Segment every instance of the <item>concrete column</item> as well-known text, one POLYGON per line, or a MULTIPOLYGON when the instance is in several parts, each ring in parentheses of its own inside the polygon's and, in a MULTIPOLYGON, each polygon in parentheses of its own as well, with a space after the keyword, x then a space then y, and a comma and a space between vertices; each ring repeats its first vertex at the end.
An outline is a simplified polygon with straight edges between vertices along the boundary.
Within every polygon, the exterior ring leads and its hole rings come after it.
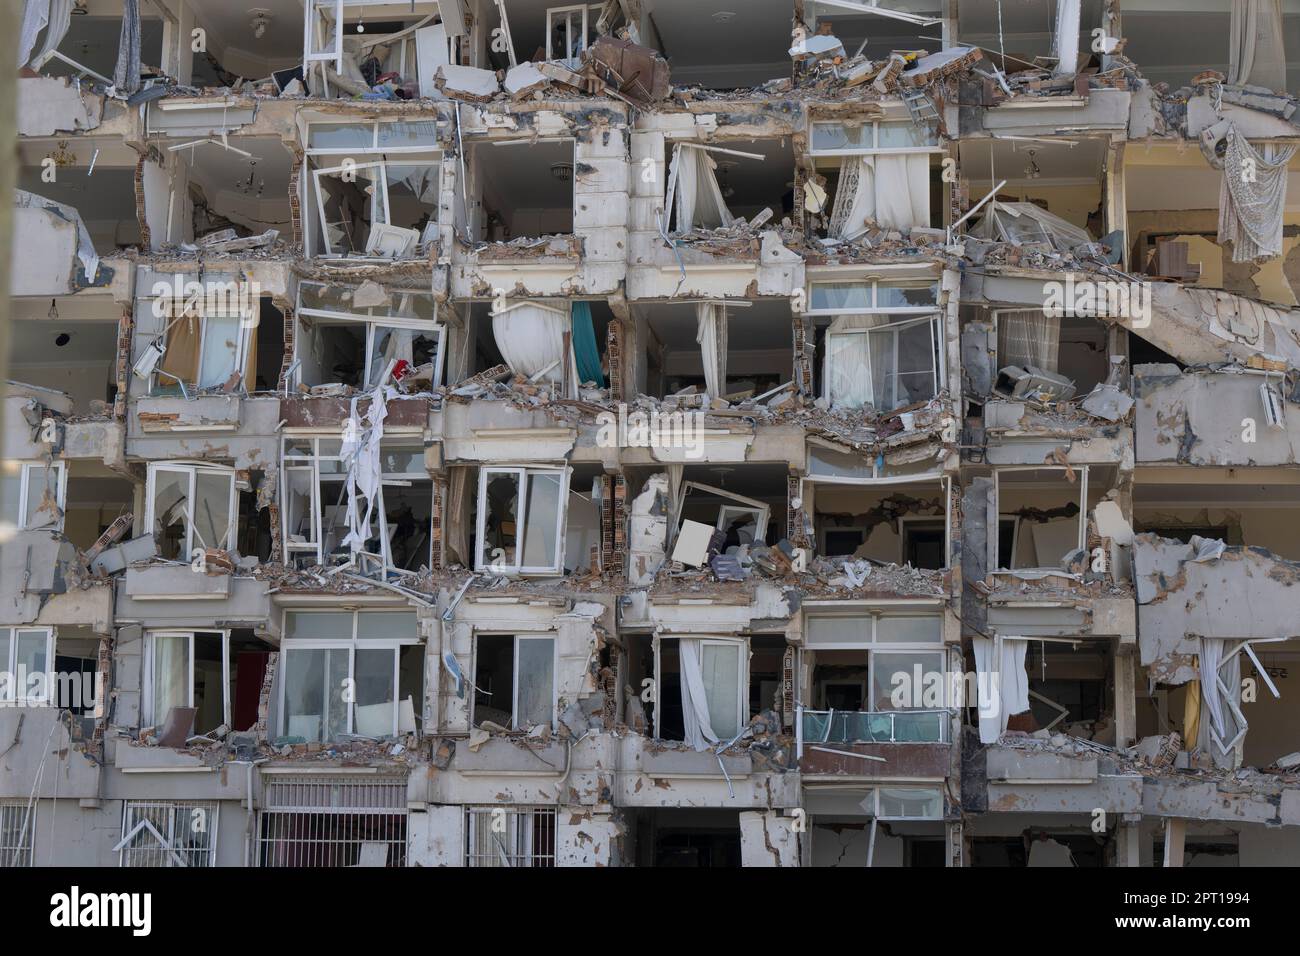
POLYGON ((1184 864, 1184 848, 1186 821, 1180 818, 1166 818, 1165 823, 1165 834, 1163 862, 1163 867, 1176 867, 1181 868, 1184 864))
POLYGON ((805 817, 801 815, 783 816, 779 810, 742 812, 740 816, 742 867, 797 867, 801 865, 800 845, 803 834, 795 829, 796 825, 802 827, 805 817))
POLYGON ((1116 731, 1116 746, 1120 748, 1131 746, 1135 743, 1136 727, 1136 704, 1134 659, 1131 647, 1118 646, 1114 658, 1115 711, 1116 731))
POLYGON ((1136 868, 1141 866, 1141 847, 1140 814, 1124 814, 1116 833, 1116 858, 1115 865, 1119 867, 1131 867, 1136 868))
POLYGON ((946 846, 945 865, 949 867, 963 867, 967 866, 966 842, 963 824, 960 820, 945 822, 945 832, 946 846))

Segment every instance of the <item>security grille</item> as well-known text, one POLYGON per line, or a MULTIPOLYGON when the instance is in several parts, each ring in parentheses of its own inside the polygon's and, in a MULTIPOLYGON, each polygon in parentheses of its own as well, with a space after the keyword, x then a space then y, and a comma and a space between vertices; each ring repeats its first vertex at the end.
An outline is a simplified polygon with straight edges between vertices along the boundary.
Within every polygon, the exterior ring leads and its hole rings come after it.
POLYGON ((123 810, 122 839, 116 848, 120 855, 120 865, 126 867, 214 867, 219 806, 216 802, 150 802, 128 801, 123 810))
POLYGON ((482 807, 468 807, 466 825, 466 867, 555 867, 556 808, 482 807))
POLYGON ((24 867, 32 865, 33 834, 35 830, 36 807, 34 803, 29 807, 28 802, 0 803, 0 867, 24 867))
POLYGON ((267 867, 294 867, 405 866, 407 846, 407 787, 405 778, 381 778, 359 779, 352 777, 285 776, 267 779, 265 809, 260 812, 259 865, 267 867))

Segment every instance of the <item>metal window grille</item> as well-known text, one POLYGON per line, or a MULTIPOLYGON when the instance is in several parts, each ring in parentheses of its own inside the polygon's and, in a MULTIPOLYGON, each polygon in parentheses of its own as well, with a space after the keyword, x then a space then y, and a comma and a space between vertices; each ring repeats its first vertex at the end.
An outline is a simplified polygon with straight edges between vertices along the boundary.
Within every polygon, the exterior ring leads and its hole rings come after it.
POLYGON ((126 867, 215 867, 219 804, 215 802, 152 802, 128 801, 124 806, 121 842, 119 846, 120 865, 126 867))
POLYGON ((466 807, 466 867, 554 867, 556 844, 556 811, 554 807, 466 807))
POLYGON ((345 777, 289 776, 267 779, 265 809, 260 812, 259 835, 259 865, 266 867, 345 867, 363 865, 405 867, 407 848, 407 786, 405 778, 382 777, 363 779, 345 777))
POLYGON ((34 802, 30 807, 26 801, 0 804, 0 867, 27 867, 33 864, 33 837, 36 819, 36 806, 34 802))

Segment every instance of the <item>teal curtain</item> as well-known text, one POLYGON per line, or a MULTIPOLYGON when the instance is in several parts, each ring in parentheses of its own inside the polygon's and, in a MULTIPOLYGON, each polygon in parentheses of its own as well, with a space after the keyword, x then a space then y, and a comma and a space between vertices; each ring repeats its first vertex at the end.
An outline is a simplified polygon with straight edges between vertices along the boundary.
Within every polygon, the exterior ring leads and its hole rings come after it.
POLYGON ((601 388, 605 385, 589 302, 583 301, 573 301, 571 307, 572 333, 572 345, 576 361, 579 383, 594 382, 601 388))

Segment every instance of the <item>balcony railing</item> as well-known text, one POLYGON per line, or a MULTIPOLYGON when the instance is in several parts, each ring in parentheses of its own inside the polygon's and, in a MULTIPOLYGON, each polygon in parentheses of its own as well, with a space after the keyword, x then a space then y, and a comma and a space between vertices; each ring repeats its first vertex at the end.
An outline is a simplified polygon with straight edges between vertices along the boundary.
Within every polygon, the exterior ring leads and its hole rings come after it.
POLYGON ((950 711, 940 709, 866 712, 862 711, 810 710, 800 707, 796 724, 798 754, 801 758, 804 746, 815 744, 870 743, 948 743, 950 711))

